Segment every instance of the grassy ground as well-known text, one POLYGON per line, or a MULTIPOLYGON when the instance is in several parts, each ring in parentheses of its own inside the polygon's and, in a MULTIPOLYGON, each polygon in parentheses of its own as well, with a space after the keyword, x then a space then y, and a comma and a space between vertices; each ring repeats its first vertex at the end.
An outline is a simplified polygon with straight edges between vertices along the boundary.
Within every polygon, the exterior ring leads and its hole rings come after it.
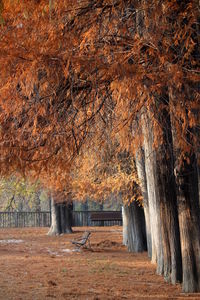
POLYGON ((0 229, 0 300, 20 300, 67 299, 120 299, 200 299, 200 295, 186 295, 182 294, 180 285, 174 286, 165 283, 163 278, 155 274, 155 266, 150 263, 146 253, 138 254, 128 253, 122 245, 122 236, 121 227, 97 227, 88 229, 92 231, 91 238, 92 251, 86 250, 79 252, 73 252, 74 247, 70 241, 82 235, 85 228, 74 228, 74 233, 69 235, 64 235, 57 237, 50 237, 46 235, 47 229, 42 228, 4 229, 0 229))

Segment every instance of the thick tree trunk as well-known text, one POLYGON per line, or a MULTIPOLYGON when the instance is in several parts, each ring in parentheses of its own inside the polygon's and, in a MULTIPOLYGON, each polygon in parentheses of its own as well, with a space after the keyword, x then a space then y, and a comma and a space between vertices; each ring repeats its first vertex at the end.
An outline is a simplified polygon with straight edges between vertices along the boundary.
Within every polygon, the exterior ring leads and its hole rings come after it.
POLYGON ((72 208, 73 208, 72 204, 66 203, 61 203, 63 204, 58 203, 54 203, 53 196, 51 199, 51 221, 52 221, 50 229, 48 233, 48 235, 57 235, 65 233, 72 233, 72 208))
POLYGON ((73 222, 72 218, 73 204, 74 203, 67 203, 63 208, 63 209, 65 213, 65 224, 64 224, 62 232, 65 233, 72 233, 72 220, 73 222))
POLYGON ((163 260, 162 237, 161 229, 160 208, 160 201, 159 196, 157 174, 156 163, 156 154, 153 148, 153 132, 150 118, 147 111, 143 110, 142 115, 142 128, 144 139, 145 166, 146 179, 147 185, 148 196, 149 210, 150 224, 151 230, 152 256, 152 263, 157 263, 157 274, 163 274, 163 260))
POLYGON ((156 152, 153 148, 153 129, 151 125, 151 119, 147 112, 143 117, 143 128, 145 152, 145 165, 146 169, 150 216, 151 228, 153 230, 152 235, 152 260, 154 261, 154 255, 156 255, 157 269, 158 275, 163 273, 166 280, 171 282, 174 284, 182 280, 182 269, 180 243, 180 235, 178 219, 176 196, 175 181, 173 174, 173 164, 172 137, 169 113, 167 111, 160 112, 159 121, 160 125, 163 130, 163 141, 161 146, 156 152))
POLYGON ((179 225, 177 221, 178 216, 177 213, 176 202, 173 202, 173 198, 176 200, 173 196, 174 191, 173 190, 173 185, 170 186, 170 179, 168 182, 168 178, 165 178, 166 182, 165 188, 168 186, 169 189, 167 193, 163 188, 163 186, 160 186, 160 190, 163 190, 161 194, 162 198, 160 206, 160 210, 162 222, 161 221, 162 237, 163 252, 164 262, 164 278, 168 281, 174 284, 182 281, 182 266, 180 242, 179 225))
POLYGON ((195 155, 194 154, 188 157, 189 164, 185 160, 181 165, 177 163, 177 166, 175 170, 177 187, 177 194, 178 208, 180 229, 181 243, 182 254, 183 274, 183 292, 200 292, 200 211, 199 202, 198 179, 197 168, 195 155))
POLYGON ((145 221, 146 227, 147 245, 148 255, 151 259, 152 255, 152 250, 151 231, 150 222, 149 209, 148 196, 147 185, 145 169, 144 152, 142 148, 140 148, 137 153, 136 158, 136 165, 138 177, 140 181, 140 185, 142 192, 144 209, 145 221))
POLYGON ((175 179, 173 171, 174 167, 173 146, 171 126, 170 116, 168 110, 168 99, 164 99, 168 96, 163 95, 160 101, 163 102, 163 109, 158 116, 158 121, 162 130, 162 143, 156 152, 157 162, 157 171, 158 185, 160 204, 161 223, 162 237, 163 253, 164 261, 164 276, 166 280, 174 284, 182 281, 182 265, 181 256, 180 235, 178 217, 177 207, 176 190, 175 179), (165 104, 166 109, 164 109, 165 104))
MULTIPOLYGON (((170 166, 172 162, 161 155, 160 159, 157 165, 158 169, 158 185, 160 196, 160 208, 161 220, 162 240, 164 263, 164 276, 166 280, 174 284, 182 281, 182 263, 181 258, 180 235, 178 219, 177 206, 175 188, 175 183, 172 169, 170 166)), ((160 150, 163 154, 164 148, 163 150, 164 145, 160 150)), ((165 144, 165 152, 167 146, 165 144)))
POLYGON ((60 216, 59 212, 59 208, 57 204, 54 201, 52 195, 51 198, 51 226, 48 232, 48 235, 59 235, 61 233, 59 223, 60 216))
POLYGON ((144 212, 142 208, 138 206, 136 202, 135 201, 129 205, 125 206, 124 207, 124 213, 127 220, 127 236, 128 244, 127 244, 129 253, 130 252, 139 252, 146 251, 147 249, 146 238, 145 225, 144 212))
MULTIPOLYGON (((156 161, 155 152, 153 149, 153 137, 151 121, 146 110, 142 110, 142 128, 144 139, 145 164, 145 168, 147 187, 148 195, 149 213, 151 237, 151 259, 152 263, 157 263, 157 273, 162 275, 163 271, 163 261, 162 240, 160 222, 160 217, 159 196, 157 186, 156 161)), ((136 31, 140 37, 148 39, 147 30, 145 23, 145 19, 148 18, 148 14, 147 10, 143 9, 136 9, 136 31)), ((147 0, 138 1, 138 7, 142 7, 143 5, 148 4, 147 0)))
MULTIPOLYGON (((184 158, 182 151, 179 147, 179 139, 176 126, 176 118, 171 110, 171 120, 173 127, 173 139, 175 158, 175 166, 174 171, 176 182, 176 188, 178 212, 182 258, 182 273, 183 281, 182 288, 184 292, 200 292, 200 209, 199 198, 198 167, 197 158, 199 154, 188 151, 184 153, 184 158)), ((171 86, 169 87, 170 105, 171 107, 175 106, 177 100, 175 87, 171 86)), ((189 145, 191 145, 190 134, 196 129, 188 127, 185 139, 189 145)), ((185 89, 188 94, 188 99, 191 99, 193 91, 185 89)), ((186 117, 187 115, 187 109, 185 108, 186 117)))

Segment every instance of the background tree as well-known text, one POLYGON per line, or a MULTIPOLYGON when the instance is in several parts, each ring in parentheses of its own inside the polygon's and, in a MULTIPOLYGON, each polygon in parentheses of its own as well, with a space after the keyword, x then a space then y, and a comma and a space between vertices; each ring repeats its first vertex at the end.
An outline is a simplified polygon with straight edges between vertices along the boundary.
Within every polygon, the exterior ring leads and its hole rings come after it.
POLYGON ((43 189, 39 182, 31 182, 31 180, 26 179, 16 175, 9 178, 2 178, 0 182, 0 210, 11 211, 30 211, 30 210, 34 211, 47 210, 49 209, 48 192, 43 189))

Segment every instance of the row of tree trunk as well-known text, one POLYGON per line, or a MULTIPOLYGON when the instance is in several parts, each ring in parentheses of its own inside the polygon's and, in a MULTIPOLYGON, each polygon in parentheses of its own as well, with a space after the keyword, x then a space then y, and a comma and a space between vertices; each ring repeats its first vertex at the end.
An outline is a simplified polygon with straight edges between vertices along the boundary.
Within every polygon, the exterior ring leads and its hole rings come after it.
MULTIPOLYGON (((199 136, 198 129, 187 127, 187 133, 180 135, 177 128, 181 128, 182 119, 176 116, 176 109, 177 105, 181 100, 181 94, 174 82, 166 82, 166 86, 161 98, 150 93, 152 101, 151 107, 143 108, 139 116, 141 128, 141 134, 143 137, 143 145, 136 155, 136 164, 138 176, 141 182, 141 188, 144 200, 144 214, 146 226, 146 230, 148 253, 153 263, 157 263, 157 273, 163 275, 167 281, 173 283, 182 282, 183 292, 200 292, 200 205, 199 190, 200 174, 198 165, 199 155, 199 149, 193 143, 192 136, 199 136), (155 147, 154 124, 153 125, 152 114, 154 117, 154 122, 157 122, 162 133, 162 140, 158 142, 159 146, 155 147), (188 147, 184 150, 179 142, 181 138, 188 147), (159 109, 162 105, 163 109, 159 109)), ((142 38, 149 40, 149 35, 150 29, 146 27, 145 22, 149 17, 147 11, 141 9, 136 12, 136 26, 138 35, 142 38)), ((183 88, 186 97, 192 101, 194 96, 191 84, 186 82, 183 88)), ((141 248, 132 247, 132 240, 129 242, 130 235, 127 231, 123 231, 127 234, 128 240, 128 249, 131 251, 141 251, 141 248)), ((188 121, 188 108, 182 106, 186 121, 188 121)), ((141 239, 143 228, 141 225, 140 232, 134 231, 139 236, 134 240, 141 239)), ((137 216, 134 221, 125 220, 127 224, 138 222, 137 216)), ((142 0, 141 3, 148 5, 148 0, 142 0)), ((147 91, 148 87, 144 85, 144 90, 147 91)), ((127 209, 132 210, 132 206, 127 209)), ((130 213, 126 215, 130 218, 130 213)), ((198 117, 198 109, 196 115, 198 117)))
POLYGON ((143 110, 141 119, 142 123, 142 131, 144 139, 143 147, 139 149, 136 158, 136 165, 137 171, 141 184, 141 188, 144 200, 144 215, 140 213, 141 208, 134 203, 124 208, 124 238, 124 244, 127 244, 129 251, 138 252, 145 250, 147 241, 148 254, 153 263, 157 263, 157 273, 163 275, 166 280, 174 284, 178 282, 182 282, 184 292, 200 292, 200 229, 199 184, 199 172, 196 153, 187 154, 187 159, 179 160, 180 154, 176 145, 176 134, 171 125, 173 123, 168 112, 164 110, 159 119, 160 125, 163 126, 163 141, 159 147, 155 149, 154 144, 153 128, 152 121, 148 112, 143 110), (143 223, 145 218, 146 229, 146 242, 143 223))
MULTIPOLYGON (((163 140, 160 146, 156 148, 154 146, 154 139, 152 119, 149 112, 143 110, 141 116, 143 140, 143 147, 138 150, 136 157, 136 166, 143 196, 143 209, 135 202, 123 208, 123 241, 130 252, 139 252, 148 250, 148 254, 152 262, 157 264, 157 273, 164 276, 167 281, 172 283, 183 282, 183 292, 196 292, 200 291, 200 226, 199 171, 197 160, 199 154, 194 152, 188 153, 187 158, 180 161, 180 155, 178 147, 176 145, 176 131, 173 127, 173 120, 166 108, 159 116, 159 122, 163 130, 163 140)), ((53 235, 72 232, 72 205, 69 203, 55 203, 52 196, 51 204, 52 218, 52 224, 48 234, 53 235)))

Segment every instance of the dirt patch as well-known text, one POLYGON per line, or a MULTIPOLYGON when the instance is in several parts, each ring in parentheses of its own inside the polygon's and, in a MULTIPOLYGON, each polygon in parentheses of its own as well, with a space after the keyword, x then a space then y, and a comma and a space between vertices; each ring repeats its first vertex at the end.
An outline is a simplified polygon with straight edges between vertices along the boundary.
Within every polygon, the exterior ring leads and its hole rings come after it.
POLYGON ((50 237, 46 235, 48 229, 41 228, 11 229, 0 229, 0 240, 23 240, 23 243, 0 243, 0 300, 36 300, 55 299, 62 300, 67 299, 94 300, 111 299, 115 300, 128 299, 157 299, 161 300, 168 299, 200 299, 200 294, 196 295, 194 294, 184 295, 181 291, 180 285, 173 286, 166 283, 162 277, 155 274, 155 266, 150 263, 146 253, 138 254, 128 253, 122 243, 122 233, 120 227, 98 227, 89 229, 91 232, 91 243, 92 249, 100 249, 100 251, 87 251, 83 250, 79 252, 73 251, 74 247, 70 241, 83 235, 83 232, 89 228, 75 228, 73 234, 54 237, 50 237))
POLYGON ((115 242, 115 241, 108 240, 104 240, 98 243, 93 245, 95 247, 97 247, 101 249, 105 249, 109 248, 111 251, 112 249, 117 247, 117 248, 121 247, 120 248, 122 247, 122 243, 115 242))

